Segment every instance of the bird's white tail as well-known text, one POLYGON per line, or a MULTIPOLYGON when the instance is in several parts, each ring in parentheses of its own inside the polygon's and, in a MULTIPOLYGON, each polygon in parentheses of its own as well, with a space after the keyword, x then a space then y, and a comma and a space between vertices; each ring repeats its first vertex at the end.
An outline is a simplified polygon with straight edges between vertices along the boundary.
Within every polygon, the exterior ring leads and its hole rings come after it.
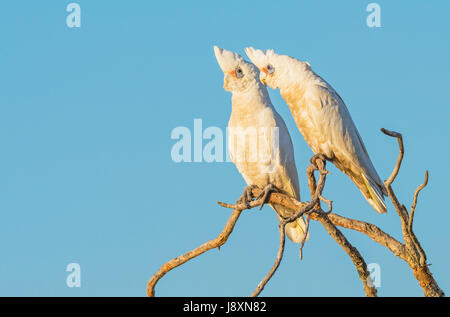
POLYGON ((295 221, 286 225, 286 233, 289 239, 295 243, 300 243, 303 241, 305 234, 307 235, 305 241, 309 238, 309 232, 306 232, 307 228, 306 229, 306 224, 302 216, 295 221))
POLYGON ((363 190, 361 190, 366 199, 373 208, 379 213, 386 213, 387 209, 387 208, 384 201, 383 196, 380 195, 379 190, 377 187, 371 185, 369 181, 363 173, 361 173, 364 184, 366 188, 369 193, 369 195, 365 194, 363 190))
MULTIPOLYGON (((308 240, 309 236, 309 232, 307 232, 307 227, 304 219, 303 216, 302 216, 295 221, 290 223, 286 224, 285 230, 286 234, 290 240, 296 243, 306 242, 308 240), (305 235, 306 233, 306 238, 304 239, 305 235)), ((281 213, 285 214, 292 213, 292 210, 288 209, 283 206, 279 205, 274 205, 270 204, 271 207, 279 212, 283 210, 283 209, 287 211, 281 213)))

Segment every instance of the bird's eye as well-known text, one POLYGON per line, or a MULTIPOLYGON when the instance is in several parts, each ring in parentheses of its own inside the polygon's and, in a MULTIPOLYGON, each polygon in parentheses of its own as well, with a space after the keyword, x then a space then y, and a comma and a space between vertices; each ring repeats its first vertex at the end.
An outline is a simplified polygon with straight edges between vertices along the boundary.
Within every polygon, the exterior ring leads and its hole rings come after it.
POLYGON ((275 70, 275 68, 270 64, 269 63, 266 67, 268 74, 273 74, 275 70))
POLYGON ((241 78, 245 75, 244 74, 241 68, 237 67, 239 68, 236 68, 235 73, 237 78, 241 78))

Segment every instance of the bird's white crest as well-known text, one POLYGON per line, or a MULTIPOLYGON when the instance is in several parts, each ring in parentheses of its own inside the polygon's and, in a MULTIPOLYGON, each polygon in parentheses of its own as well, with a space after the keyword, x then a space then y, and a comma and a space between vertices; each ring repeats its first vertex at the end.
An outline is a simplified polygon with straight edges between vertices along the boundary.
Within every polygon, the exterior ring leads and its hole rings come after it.
POLYGON ((277 55, 274 51, 270 49, 263 52, 263 51, 259 49, 255 49, 252 47, 248 47, 244 49, 247 55, 253 64, 255 64, 258 68, 262 68, 266 66, 270 58, 277 55))
POLYGON ((251 47, 247 47, 245 51, 251 62, 257 66, 261 71, 260 76, 260 80, 270 88, 277 89, 290 84, 295 81, 302 81, 304 76, 308 76, 308 74, 311 69, 309 63, 303 62, 287 55, 280 55, 275 53, 273 49, 268 49, 264 51, 251 47), (271 67, 271 71, 269 73, 269 67, 271 67))
POLYGON ((247 61, 240 55, 236 53, 214 46, 215 55, 219 65, 224 74, 224 89, 236 93, 240 93, 251 90, 256 94, 262 93, 267 96, 267 90, 261 89, 259 79, 259 70, 255 65, 247 61))
POLYGON ((214 46, 214 50, 217 61, 220 67, 224 73, 229 72, 235 69, 238 64, 244 62, 243 58, 239 54, 214 46))

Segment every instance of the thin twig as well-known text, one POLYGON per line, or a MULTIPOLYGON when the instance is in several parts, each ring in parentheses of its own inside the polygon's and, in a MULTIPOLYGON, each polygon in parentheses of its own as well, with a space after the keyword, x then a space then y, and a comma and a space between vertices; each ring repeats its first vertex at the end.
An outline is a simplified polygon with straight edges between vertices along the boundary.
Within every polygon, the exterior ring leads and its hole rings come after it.
POLYGON ((418 196, 421 190, 426 187, 428 183, 428 180, 429 174, 427 170, 425 173, 425 179, 423 183, 417 188, 414 194, 413 200, 413 204, 411 207, 408 226, 410 231, 412 232, 413 225, 413 221, 416 207, 418 198, 418 196))
POLYGON ((419 194, 421 190, 427 186, 429 173, 426 170, 425 174, 425 178, 424 183, 421 184, 416 190, 413 197, 413 204, 411 207, 409 218, 408 227, 408 231, 411 238, 410 239, 414 245, 416 249, 416 251, 419 255, 419 260, 420 266, 425 266, 426 264, 426 260, 427 258, 425 252, 422 247, 418 240, 418 239, 413 230, 413 224, 418 197, 419 194))
POLYGON ((394 169, 387 181, 385 183, 386 186, 390 186, 398 175, 402 162, 404 154, 404 147, 402 134, 394 131, 392 131, 382 128, 381 131, 385 134, 389 136, 397 138, 399 145, 399 155, 394 169))
POLYGON ((286 222, 280 218, 279 219, 279 231, 280 235, 279 240, 280 238, 278 253, 275 262, 272 267, 264 278, 258 285, 254 292, 251 295, 251 297, 257 297, 262 291, 268 282, 274 274, 278 268, 281 262, 284 253, 285 239, 285 230, 286 222))
POLYGON ((409 217, 406 208, 400 203, 391 186, 398 174, 403 160, 404 154, 404 146, 402 134, 394 131, 392 131, 382 128, 381 131, 385 134, 389 136, 397 138, 399 146, 399 154, 394 168, 389 178, 385 182, 385 186, 389 196, 398 214, 401 219, 402 230, 405 236, 406 233, 408 220, 409 217))
POLYGON ((218 204, 223 207, 231 209, 235 209, 244 210, 251 209, 255 207, 260 206, 263 200, 261 197, 260 199, 251 201, 252 202, 245 203, 239 202, 235 204, 233 204, 217 201, 217 205, 218 204))
POLYGON ((333 201, 331 200, 325 199, 321 194, 319 197, 321 201, 322 201, 328 205, 328 210, 325 212, 329 214, 332 212, 333 208, 333 201))

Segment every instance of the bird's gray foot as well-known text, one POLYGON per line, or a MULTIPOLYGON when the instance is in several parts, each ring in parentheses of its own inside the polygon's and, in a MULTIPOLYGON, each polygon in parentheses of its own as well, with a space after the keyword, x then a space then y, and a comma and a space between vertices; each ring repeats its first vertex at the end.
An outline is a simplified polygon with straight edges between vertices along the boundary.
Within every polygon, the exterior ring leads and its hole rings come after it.
POLYGON ((318 170, 327 174, 331 174, 325 169, 326 160, 331 160, 324 155, 325 154, 317 153, 319 154, 315 154, 310 160, 311 165, 313 165, 316 171, 317 170, 318 170))
POLYGON ((258 200, 262 198, 262 201, 260 205, 260 209, 261 211, 263 207, 268 201, 272 192, 278 192, 277 188, 271 184, 267 184, 269 185, 266 185, 261 193, 257 198, 256 196, 256 200, 258 200))
POLYGON ((310 163, 314 165, 317 165, 316 161, 318 160, 316 159, 319 159, 323 161, 329 160, 328 159, 324 154, 320 153, 317 153, 319 154, 315 154, 310 160, 310 163))
POLYGON ((255 185, 249 185, 245 187, 241 200, 241 204, 242 203, 246 204, 247 208, 250 209, 250 202, 254 199, 252 191, 255 188, 259 188, 255 185))

